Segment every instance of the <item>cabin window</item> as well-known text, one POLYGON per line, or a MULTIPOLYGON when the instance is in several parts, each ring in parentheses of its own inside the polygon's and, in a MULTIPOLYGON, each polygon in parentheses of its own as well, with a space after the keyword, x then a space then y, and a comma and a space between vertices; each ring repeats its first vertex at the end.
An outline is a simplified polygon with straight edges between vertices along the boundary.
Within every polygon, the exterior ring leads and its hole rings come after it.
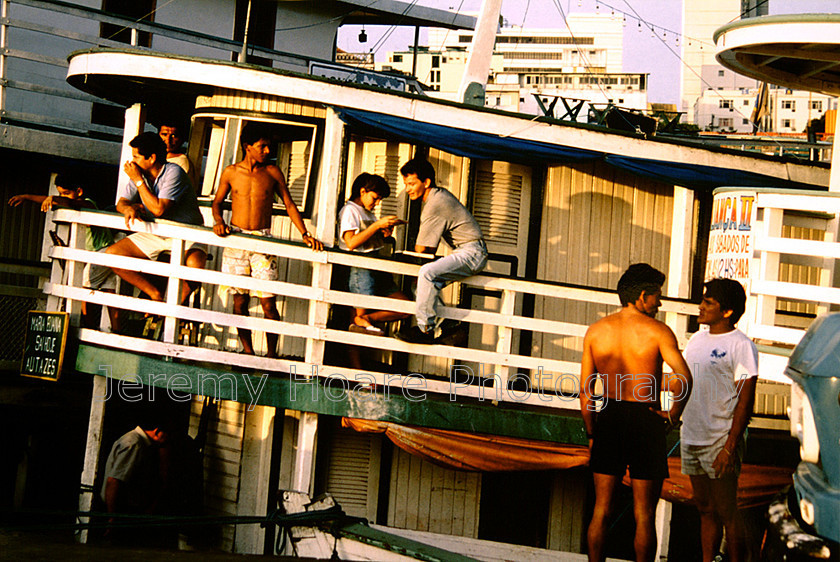
POLYGON ((726 99, 723 99, 719 100, 719 108, 727 108, 731 109, 733 106, 733 100, 726 99))
MULTIPOLYGON (((137 21, 148 23, 152 22, 155 9, 155 0, 103 0, 102 10, 137 21)), ((132 29, 126 25, 107 23, 100 23, 100 37, 132 45, 132 29)), ((151 34, 147 32, 138 32, 135 46, 151 47, 151 34)))
POLYGON ((782 100, 781 103, 781 109, 784 109, 795 110, 795 100, 782 100))
POLYGON ((725 71, 723 70, 718 70, 718 77, 724 77, 725 75, 725 71))
POLYGON ((790 119, 783 119, 782 122, 782 127, 785 128, 794 128, 794 121, 790 119))
POLYGON ((439 68, 440 66, 440 56, 438 55, 433 55, 432 58, 431 63, 431 67, 434 68, 439 68))
MULTIPOLYGON (((195 118, 194 134, 200 138, 192 138, 191 142, 199 142, 203 148, 200 159, 196 164, 203 176, 201 195, 213 196, 224 168, 241 160, 243 156, 239 140, 240 131, 251 120, 258 121, 267 125, 271 133, 270 159, 283 173, 292 197, 304 217, 309 217, 314 203, 317 157, 320 151, 321 133, 317 124, 284 120, 238 118, 233 116, 197 114, 195 118)), ((278 200, 275 204, 278 211, 285 211, 282 202, 278 200)))
POLYGON ((749 101, 748 99, 744 99, 742 105, 746 106, 749 105, 749 101))
POLYGON ((811 101, 810 104, 810 109, 818 111, 822 111, 823 107, 822 101, 811 101))
POLYGON ((401 63, 403 60, 403 56, 400 54, 394 54, 392 57, 392 62, 397 63, 401 63))
POLYGON ((731 118, 720 118, 719 121, 719 126, 722 128, 732 128, 733 126, 733 119, 731 118))
POLYGON ((745 118, 743 119, 742 120, 742 124, 745 125, 749 124, 749 119, 745 118))

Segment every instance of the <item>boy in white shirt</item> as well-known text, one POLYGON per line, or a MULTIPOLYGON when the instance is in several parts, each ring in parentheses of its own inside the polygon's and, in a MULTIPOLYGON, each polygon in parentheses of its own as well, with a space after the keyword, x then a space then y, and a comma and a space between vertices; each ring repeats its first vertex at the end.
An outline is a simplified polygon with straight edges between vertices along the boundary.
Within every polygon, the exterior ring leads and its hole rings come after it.
POLYGON ((745 559, 745 528, 737 506, 737 483, 744 451, 746 429, 753 409, 758 371, 758 355, 756 345, 734 326, 745 311, 746 295, 740 283, 731 279, 714 279, 705 283, 705 292, 699 308, 699 323, 710 327, 694 334, 685 348, 686 360, 694 376, 693 392, 682 415, 681 442, 682 472, 690 477, 695 503, 700 513, 702 556, 703 562, 711 562, 718 553, 725 528, 729 561, 738 562, 745 559))

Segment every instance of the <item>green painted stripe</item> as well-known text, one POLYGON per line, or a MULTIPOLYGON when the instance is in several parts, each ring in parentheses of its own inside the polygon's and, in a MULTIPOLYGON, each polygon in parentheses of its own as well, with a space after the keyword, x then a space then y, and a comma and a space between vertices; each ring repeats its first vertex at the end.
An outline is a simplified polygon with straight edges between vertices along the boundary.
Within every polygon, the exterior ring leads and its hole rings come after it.
POLYGON ((470 562, 476 559, 438 548, 429 544, 420 542, 376 529, 360 523, 356 523, 339 528, 338 532, 344 537, 393 552, 429 562, 470 562))
POLYGON ((222 399, 328 415, 349 417, 444 429, 582 445, 586 444, 585 433, 579 411, 537 407, 512 403, 492 404, 493 393, 488 390, 488 399, 483 401, 456 396, 440 395, 416 389, 391 389, 387 395, 380 388, 376 393, 364 388, 331 384, 320 378, 297 382, 287 373, 260 374, 233 371, 223 365, 185 362, 85 344, 80 344, 75 368, 80 372, 109 377, 113 382, 109 386, 110 397, 120 393, 131 398, 155 396, 165 393, 187 401, 190 394, 209 395, 222 399))

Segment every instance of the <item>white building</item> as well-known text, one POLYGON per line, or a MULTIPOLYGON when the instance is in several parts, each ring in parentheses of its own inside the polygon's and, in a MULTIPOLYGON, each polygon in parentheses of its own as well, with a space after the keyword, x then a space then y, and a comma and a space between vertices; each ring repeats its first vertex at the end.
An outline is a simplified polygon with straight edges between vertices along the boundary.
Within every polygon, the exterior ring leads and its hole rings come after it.
POLYGON ((710 87, 716 90, 730 90, 756 87, 756 81, 734 72, 718 64, 715 58, 714 32, 725 23, 744 17, 751 17, 767 14, 767 4, 750 0, 685 0, 684 4, 682 25, 683 35, 681 46, 682 53, 681 76, 680 111, 686 112, 683 121, 695 123, 702 128, 704 124, 695 113, 694 108, 698 100, 710 87))
MULTIPOLYGON (((745 89, 705 90, 695 105, 696 124, 702 129, 710 131, 748 133, 753 132, 753 126, 750 120, 758 94, 758 88, 745 89)), ((837 101, 831 96, 805 91, 780 88, 770 88, 768 102, 768 114, 762 119, 761 130, 782 133, 803 133, 811 120, 820 118, 826 111, 837 107, 837 101)))
MULTIPOLYGON (((551 106, 557 97, 567 98, 571 106, 584 101, 576 120, 586 121, 589 104, 604 106, 608 104, 642 110, 647 108, 647 74, 622 74, 623 48, 623 28, 621 19, 610 15, 572 14, 568 17, 570 29, 527 29, 516 26, 503 28, 498 33, 486 91, 486 105, 497 109, 534 114, 544 113, 536 97, 540 97, 544 107, 551 106)), ((376 66, 380 70, 396 70, 409 73, 416 67, 416 77, 433 90, 430 95, 452 100, 456 98, 473 37, 472 31, 451 31, 443 29, 429 29, 429 47, 421 47, 416 54, 411 50, 389 53, 388 62, 376 66)), ((562 118, 567 110, 562 103, 555 103, 553 114, 562 118)))

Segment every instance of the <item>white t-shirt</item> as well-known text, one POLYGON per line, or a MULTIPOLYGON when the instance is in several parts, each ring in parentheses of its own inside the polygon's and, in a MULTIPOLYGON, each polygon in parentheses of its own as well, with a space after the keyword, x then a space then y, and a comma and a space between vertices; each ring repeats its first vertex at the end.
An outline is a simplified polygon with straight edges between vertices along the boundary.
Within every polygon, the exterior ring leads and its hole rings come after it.
MULTIPOLYGON (((378 220, 374 214, 363 207, 351 201, 347 201, 340 211, 338 216, 339 228, 339 248, 345 250, 349 250, 343 238, 343 234, 349 231, 354 232, 359 232, 364 230, 378 220)), ((354 251, 367 253, 377 250, 385 244, 381 236, 373 236, 364 243, 356 247, 354 251)))
POLYGON ((706 329, 693 334, 685 349, 685 358, 693 377, 693 390, 682 416, 681 439, 684 444, 695 445, 710 445, 729 434, 735 409, 738 400, 737 382, 741 379, 758 376, 758 353, 755 344, 741 331, 735 330, 722 334, 712 334, 706 329))

